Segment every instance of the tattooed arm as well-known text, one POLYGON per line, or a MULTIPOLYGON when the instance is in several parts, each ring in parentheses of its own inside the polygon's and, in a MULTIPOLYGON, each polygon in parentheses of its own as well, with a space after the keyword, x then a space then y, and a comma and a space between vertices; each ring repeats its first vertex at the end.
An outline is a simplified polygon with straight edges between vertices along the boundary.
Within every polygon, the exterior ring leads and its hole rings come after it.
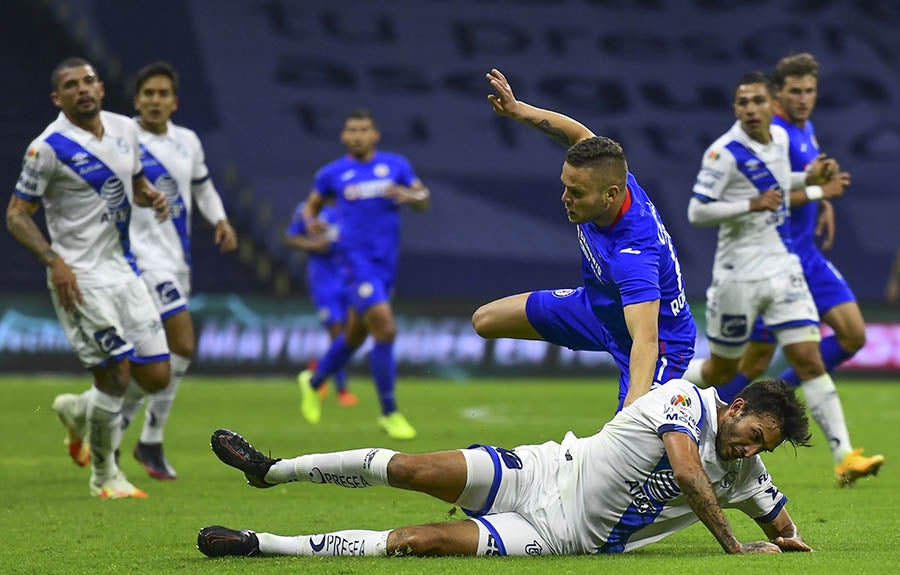
POLYGON ((10 232, 21 244, 38 257, 41 262, 49 268, 51 281, 60 303, 64 309, 71 311, 75 307, 74 303, 82 301, 82 296, 74 274, 66 263, 52 248, 32 218, 40 206, 40 202, 30 202, 13 195, 7 208, 6 219, 7 228, 10 232))
POLYGON ((717 499, 714 488, 702 466, 697 446, 691 436, 678 431, 668 431, 662 437, 675 479, 694 512, 716 539, 725 551, 730 554, 765 553, 777 553, 781 551, 777 545, 763 541, 742 544, 736 539, 726 516, 717 499))
POLYGON ((510 117, 534 128, 561 144, 568 147, 582 140, 596 136, 593 132, 575 120, 559 113, 535 107, 523 102, 516 100, 511 87, 506 77, 498 69, 492 69, 486 76, 496 94, 489 95, 488 99, 497 114, 510 117))

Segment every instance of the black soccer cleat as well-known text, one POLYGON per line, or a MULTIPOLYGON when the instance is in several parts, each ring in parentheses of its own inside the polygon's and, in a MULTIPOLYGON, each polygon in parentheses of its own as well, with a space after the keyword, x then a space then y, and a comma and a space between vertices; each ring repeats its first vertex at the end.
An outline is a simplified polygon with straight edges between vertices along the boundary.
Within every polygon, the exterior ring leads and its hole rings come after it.
POLYGON ((236 530, 221 526, 216 525, 206 527, 200 530, 197 540, 197 548, 205 555, 209 557, 236 556, 252 557, 260 555, 259 542, 255 532, 248 530, 236 530))
POLYGON ((168 462, 163 451, 162 444, 150 444, 138 442, 135 447, 133 453, 136 460, 141 463, 146 470, 152 477, 162 480, 175 480, 177 476, 176 472, 168 462))
POLYGON ((276 485, 265 481, 265 476, 274 463, 281 460, 268 457, 254 447, 239 434, 230 430, 220 429, 214 432, 211 437, 211 448, 220 460, 224 463, 243 471, 249 484, 258 488, 267 488, 276 485))

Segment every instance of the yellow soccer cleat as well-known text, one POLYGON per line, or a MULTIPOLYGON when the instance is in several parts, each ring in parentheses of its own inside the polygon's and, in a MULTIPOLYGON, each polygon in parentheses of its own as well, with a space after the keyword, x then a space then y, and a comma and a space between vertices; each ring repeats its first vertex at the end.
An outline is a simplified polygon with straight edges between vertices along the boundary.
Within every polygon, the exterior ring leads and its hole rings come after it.
POLYGON ((386 416, 383 416, 378 419, 378 426, 386 432, 390 438, 394 439, 407 440, 412 439, 416 437, 416 431, 401 413, 396 411, 386 416))
POLYGON ((133 498, 144 499, 148 497, 147 493, 131 484, 121 471, 117 471, 115 475, 105 479, 99 479, 93 476, 89 484, 90 490, 90 494, 101 499, 116 499, 133 498))
POLYGON ((306 421, 311 424, 317 424, 321 418, 321 398, 317 390, 313 388, 310 381, 313 374, 310 370, 303 370, 298 376, 298 383, 301 395, 301 403, 300 408, 301 414, 306 421))
POLYGON ((863 449, 859 447, 845 456, 840 464, 835 467, 835 477, 836 481, 840 487, 846 487, 851 486, 859 479, 871 475, 876 475, 885 460, 884 456, 880 454, 868 457, 862 455, 863 449))

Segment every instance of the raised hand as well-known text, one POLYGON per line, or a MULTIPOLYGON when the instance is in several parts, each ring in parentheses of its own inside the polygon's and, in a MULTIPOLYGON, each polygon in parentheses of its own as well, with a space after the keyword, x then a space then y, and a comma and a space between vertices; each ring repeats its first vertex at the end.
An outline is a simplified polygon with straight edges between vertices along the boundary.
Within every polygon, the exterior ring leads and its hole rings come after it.
POLYGON ((520 102, 516 99, 508 80, 503 73, 496 69, 492 69, 486 76, 487 79, 496 93, 488 95, 488 99, 496 113, 500 115, 516 118, 519 112, 520 102))

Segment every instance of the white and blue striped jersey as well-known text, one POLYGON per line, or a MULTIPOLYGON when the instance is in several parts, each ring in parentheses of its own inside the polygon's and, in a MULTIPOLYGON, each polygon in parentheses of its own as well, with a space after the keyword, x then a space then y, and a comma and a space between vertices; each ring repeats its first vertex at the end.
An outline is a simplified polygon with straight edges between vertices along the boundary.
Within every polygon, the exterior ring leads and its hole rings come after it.
POLYGON ((675 379, 651 391, 620 412, 595 435, 585 438, 576 438, 569 434, 562 444, 559 473, 560 495, 570 534, 568 553, 614 553, 628 551, 657 541, 690 525, 698 520, 674 478, 661 435, 667 431, 684 432, 697 442, 703 466, 723 507, 738 508, 754 519, 773 520, 788 500, 773 484, 760 456, 723 462, 716 453, 717 407, 726 405, 718 399, 714 388, 699 390, 687 380, 675 379))
POLYGON ((133 207, 133 177, 141 173, 137 131, 130 118, 102 110, 99 116, 105 130, 101 139, 75 125, 62 113, 29 145, 15 192, 16 196, 30 202, 42 202, 52 248, 72 270, 80 286, 85 288, 122 284, 135 277, 137 272, 129 232, 129 222, 136 213, 147 213, 152 219, 153 209, 133 207))
POLYGON ((773 124, 770 128, 771 141, 765 145, 752 139, 741 128, 740 122, 736 122, 731 129, 715 141, 705 152, 693 191, 694 197, 703 202, 721 201, 726 202, 749 201, 764 191, 751 179, 763 176, 766 167, 783 192, 784 202, 778 211, 765 211, 747 212, 719 224, 718 242, 713 271, 713 279, 746 280, 760 280, 783 273, 798 261, 791 255, 789 221, 789 199, 792 179, 788 136, 782 127, 773 124))
POLYGON ((174 273, 189 273, 191 265, 190 252, 191 224, 191 213, 194 202, 208 222, 213 225, 226 218, 222 201, 210 178, 201 142, 193 131, 169 122, 165 133, 157 134, 146 131, 134 120, 140 142, 141 160, 146 177, 158 190, 167 196, 171 215, 165 222, 158 222, 153 212, 145 211, 135 215, 132 220, 132 233, 138 266, 142 270, 168 271, 174 273))

